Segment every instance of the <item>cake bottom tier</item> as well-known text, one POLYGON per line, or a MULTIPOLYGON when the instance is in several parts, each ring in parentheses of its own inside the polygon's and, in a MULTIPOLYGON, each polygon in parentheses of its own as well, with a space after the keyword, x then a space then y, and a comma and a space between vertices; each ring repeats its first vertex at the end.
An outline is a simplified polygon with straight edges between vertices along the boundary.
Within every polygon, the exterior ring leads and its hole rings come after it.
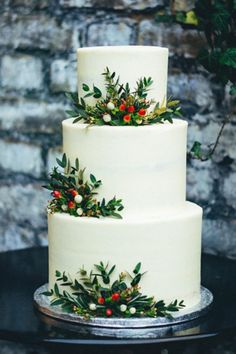
POLYGON ((202 209, 193 203, 187 202, 181 207, 170 214, 144 220, 124 219, 120 220, 108 218, 98 219, 85 217, 81 218, 58 213, 48 215, 49 253, 49 288, 53 287, 55 280, 55 270, 68 272, 72 279, 79 276, 78 271, 83 267, 88 270, 92 269, 94 264, 98 264, 100 261, 107 262, 111 265, 116 265, 116 272, 114 279, 122 271, 131 272, 138 262, 142 262, 142 270, 147 272, 142 278, 141 284, 142 293, 149 296, 155 296, 156 300, 172 301, 176 299, 183 300, 187 307, 191 307, 197 304, 200 298, 200 274, 202 209))

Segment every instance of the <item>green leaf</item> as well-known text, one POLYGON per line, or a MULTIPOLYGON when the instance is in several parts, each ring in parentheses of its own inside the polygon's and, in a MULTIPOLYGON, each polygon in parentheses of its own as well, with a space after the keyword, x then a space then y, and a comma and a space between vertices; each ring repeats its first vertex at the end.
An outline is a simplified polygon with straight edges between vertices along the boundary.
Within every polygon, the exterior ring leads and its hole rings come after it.
POLYGON ((109 284, 110 282, 110 278, 107 274, 103 274, 102 277, 104 284, 109 284))
POLYGON ((78 93, 76 92, 65 92, 65 96, 71 100, 75 103, 78 103, 78 93))
POLYGON ((75 119, 74 118, 73 123, 76 123, 82 119, 82 117, 79 117, 75 119))
POLYGON ((233 68, 236 68, 236 48, 228 48, 220 57, 220 62, 221 64, 229 66, 233 68))
POLYGON ((86 108, 86 104, 84 99, 82 98, 80 99, 82 108, 85 109, 86 108))
POLYGON ((62 160, 61 160, 57 158, 56 159, 57 162, 60 167, 65 168, 67 164, 67 160, 65 152, 62 157, 62 160))
POLYGON ((228 27, 228 22, 230 18, 230 14, 229 13, 224 7, 220 6, 215 12, 213 12, 210 18, 214 29, 222 31, 226 31, 228 27))
POLYGON ((88 115, 84 109, 76 108, 77 115, 79 115, 84 118, 87 118, 88 116, 88 115))
POLYGON ((135 269, 133 271, 134 274, 138 274, 141 268, 141 262, 139 262, 135 267, 135 269))
POLYGON ((53 290, 49 290, 51 291, 46 291, 41 293, 40 295, 48 296, 48 297, 53 295, 53 290))
POLYGON ((113 212, 112 215, 113 217, 118 219, 122 219, 122 217, 119 213, 113 212))
POLYGON ((93 96, 95 94, 92 92, 87 93, 84 97, 85 98, 93 96))
POLYGON ((67 158, 65 153, 64 152, 62 159, 62 163, 63 167, 66 167, 67 163, 67 158))
POLYGON ((133 279, 131 283, 131 286, 135 286, 136 285, 140 282, 141 278, 141 274, 140 273, 136 275, 133 279))
POLYGON ((233 84, 230 89, 230 95, 236 95, 236 84, 233 84))
POLYGON ((201 143, 197 141, 195 141, 190 151, 196 158, 201 158, 202 156, 202 154, 201 143))
POLYGON ((111 79, 115 79, 114 78, 116 74, 117 73, 113 72, 110 77, 111 79))
POLYGON ((57 270, 55 272, 55 276, 57 277, 61 277, 61 272, 57 270))
POLYGON ((55 295, 59 297, 60 295, 59 289, 57 283, 54 284, 54 289, 55 295))
POLYGON ((79 160, 80 159, 76 158, 75 163, 76 170, 79 171, 79 160))
POLYGON ((74 118, 72 117, 77 117, 78 116, 77 112, 76 112, 72 110, 66 110, 65 112, 68 116, 74 118))
POLYGON ((114 264, 108 273, 108 275, 111 275, 114 271, 116 266, 114 264))
POLYGON ((92 88, 94 89, 94 93, 93 97, 97 99, 101 97, 102 95, 102 93, 100 89, 95 86, 92 88))
POLYGON ((90 89, 88 85, 84 83, 83 83, 82 87, 83 91, 88 92, 90 89))
POLYGON ((125 282, 121 282, 119 285, 119 290, 122 291, 123 291, 127 289, 127 286, 125 282))
POLYGON ((58 299, 56 300, 55 300, 51 302, 51 306, 56 306, 60 305, 64 303, 64 300, 62 299, 58 299))
POLYGON ((96 179, 94 175, 92 174, 90 174, 90 179, 93 184, 97 183, 96 182, 96 179))

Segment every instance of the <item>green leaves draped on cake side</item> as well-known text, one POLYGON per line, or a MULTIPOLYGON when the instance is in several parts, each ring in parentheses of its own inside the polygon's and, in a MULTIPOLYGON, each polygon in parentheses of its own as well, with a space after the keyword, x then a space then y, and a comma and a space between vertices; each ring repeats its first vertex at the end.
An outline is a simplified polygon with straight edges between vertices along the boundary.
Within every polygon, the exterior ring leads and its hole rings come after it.
POLYGON ((119 212, 123 210, 122 200, 115 197, 115 196, 107 202, 104 198, 99 202, 96 198, 97 190, 102 183, 101 180, 97 180, 93 174, 90 174, 90 180, 85 180, 84 173, 86 168, 80 169, 79 160, 75 159, 75 165, 72 167, 70 161, 64 153, 62 160, 57 159, 58 165, 65 170, 59 171, 58 167, 54 167, 50 175, 49 183, 44 187, 52 191, 51 194, 53 198, 49 203, 48 210, 50 213, 59 212, 63 212, 75 216, 99 217, 104 216, 110 216, 118 218, 122 218, 119 212))
POLYGON ((135 267, 132 273, 124 272, 120 273, 117 280, 111 282, 111 277, 116 267, 114 264, 111 268, 108 264, 102 262, 94 265, 94 270, 88 272, 84 269, 79 269, 80 279, 76 279, 72 280, 71 277, 64 272, 56 271, 56 282, 53 289, 42 294, 51 297, 51 305, 56 306, 60 305, 64 311, 75 313, 85 318, 89 318, 93 316, 100 317, 122 317, 126 318, 135 317, 167 317, 172 318, 171 313, 178 311, 185 306, 183 301, 174 301, 167 305, 163 300, 157 301, 153 298, 142 294, 141 289, 139 284, 142 278, 145 273, 141 273, 141 263, 139 262, 135 267))
POLYGON ((153 82, 151 77, 140 78, 137 82, 134 91, 132 91, 128 83, 124 84, 120 84, 119 77, 117 77, 115 72, 110 72, 109 68, 106 68, 102 75, 104 75, 106 91, 105 97, 102 97, 102 92, 98 87, 94 86, 91 89, 85 82, 82 86, 82 88, 85 93, 84 97, 78 98, 77 93, 66 93, 67 97, 71 99, 73 103, 73 109, 66 111, 69 116, 74 118, 74 123, 82 121, 91 125, 109 125, 114 126, 131 125, 136 126, 167 122, 173 123, 173 118, 181 116, 179 102, 180 101, 168 99, 166 103, 165 96, 162 102, 155 103, 155 100, 146 98, 153 82), (94 105, 90 105, 86 103, 86 98, 92 97, 96 100, 94 105))

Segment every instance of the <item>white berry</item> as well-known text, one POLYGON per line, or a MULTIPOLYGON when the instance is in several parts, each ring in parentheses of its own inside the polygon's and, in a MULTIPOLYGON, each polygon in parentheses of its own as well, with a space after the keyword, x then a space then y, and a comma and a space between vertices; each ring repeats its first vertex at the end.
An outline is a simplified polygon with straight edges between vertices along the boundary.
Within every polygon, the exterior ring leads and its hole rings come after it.
POLYGON ((96 308, 96 304, 92 303, 90 304, 89 305, 89 309, 93 311, 95 311, 97 307, 96 308))
POLYGON ((120 310, 121 312, 125 312, 127 309, 127 305, 123 304, 121 305, 120 306, 120 310))
POLYGON ((79 204, 80 203, 82 202, 83 198, 82 196, 78 194, 78 196, 77 194, 74 198, 74 201, 79 204))
POLYGON ((115 107, 115 105, 111 102, 110 101, 107 105, 107 107, 109 110, 113 110, 115 107))
POLYGON ((65 204, 64 203, 61 207, 61 208, 63 211, 67 211, 68 210, 68 206, 65 204))
POLYGON ((80 216, 84 213, 83 212, 82 208, 78 208, 76 211, 79 216, 80 216))
POLYGON ((109 114, 104 114, 103 117, 104 122, 108 123, 109 122, 111 121, 111 115, 109 114))
POLYGON ((129 310, 130 314, 135 314, 136 312, 136 308, 135 307, 131 307, 129 310))

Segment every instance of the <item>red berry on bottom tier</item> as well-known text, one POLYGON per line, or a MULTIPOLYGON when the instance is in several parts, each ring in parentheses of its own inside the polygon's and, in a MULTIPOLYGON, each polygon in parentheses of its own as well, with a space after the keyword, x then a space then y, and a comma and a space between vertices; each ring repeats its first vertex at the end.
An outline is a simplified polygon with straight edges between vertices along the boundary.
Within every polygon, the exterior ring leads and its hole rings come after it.
POLYGON ((106 308, 106 314, 108 317, 112 315, 112 310, 108 308, 107 310, 106 308))
POLYGON ((120 295, 117 291, 117 293, 113 293, 111 297, 113 301, 118 301, 120 297, 120 295))
POLYGON ((72 209, 75 208, 75 203, 73 201, 69 201, 68 204, 68 208, 72 209))
POLYGON ((135 107, 132 105, 133 106, 129 106, 127 110, 128 110, 129 113, 133 113, 135 111, 135 107))
POLYGON ((140 116, 145 116, 146 112, 146 110, 142 108, 141 108, 138 113, 140 116))
POLYGON ((123 120, 125 120, 123 121, 127 123, 130 122, 131 118, 131 116, 129 115, 124 115, 123 120))
POLYGON ((56 191, 53 191, 52 195, 56 198, 60 198, 61 196, 61 195, 60 191, 54 190, 56 191))
POLYGON ((105 302, 105 298, 103 297, 99 297, 98 300, 97 300, 100 305, 103 305, 105 302))

